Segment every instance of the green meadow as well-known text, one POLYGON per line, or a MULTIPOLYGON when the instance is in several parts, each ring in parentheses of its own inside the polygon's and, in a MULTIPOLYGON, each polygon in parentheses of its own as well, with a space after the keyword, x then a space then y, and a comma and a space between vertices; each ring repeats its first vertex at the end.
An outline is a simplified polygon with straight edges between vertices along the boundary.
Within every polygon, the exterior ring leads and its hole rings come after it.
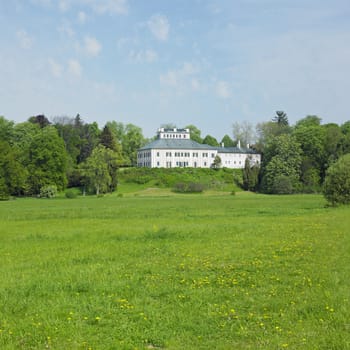
POLYGON ((116 196, 43 199, 20 199, 0 203, 0 349, 260 349, 350 349, 350 207, 326 208, 324 198, 318 195, 267 196, 239 192, 235 195, 211 192, 193 195, 174 194, 166 190, 147 189, 137 193, 124 193, 123 197, 116 196))

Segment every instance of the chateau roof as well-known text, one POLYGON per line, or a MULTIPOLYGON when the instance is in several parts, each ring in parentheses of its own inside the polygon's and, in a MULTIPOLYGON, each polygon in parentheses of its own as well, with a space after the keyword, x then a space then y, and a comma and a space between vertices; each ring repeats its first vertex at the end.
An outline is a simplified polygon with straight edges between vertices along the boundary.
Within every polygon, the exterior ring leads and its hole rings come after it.
POLYGON ((246 153, 253 154, 258 153, 252 149, 233 147, 216 147, 205 144, 201 144, 193 140, 187 139, 166 139, 168 138, 162 139, 158 138, 138 150, 140 151, 154 149, 177 149, 196 150, 200 150, 215 151, 215 150, 219 153, 246 153))
POLYGON ((142 150, 157 149, 183 149, 204 150, 216 150, 217 148, 209 145, 203 144, 201 144, 195 141, 188 139, 157 139, 152 142, 139 149, 140 151, 142 150))

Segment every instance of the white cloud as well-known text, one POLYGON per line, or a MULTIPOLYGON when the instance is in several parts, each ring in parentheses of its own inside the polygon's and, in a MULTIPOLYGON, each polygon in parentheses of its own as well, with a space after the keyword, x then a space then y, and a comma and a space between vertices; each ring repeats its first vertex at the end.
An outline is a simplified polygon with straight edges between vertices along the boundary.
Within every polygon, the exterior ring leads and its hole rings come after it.
POLYGON ((97 56, 100 52, 102 48, 101 44, 100 44, 96 38, 87 36, 84 39, 85 50, 88 55, 93 56, 97 56))
POLYGON ((65 12, 70 8, 70 4, 68 0, 60 0, 58 4, 59 10, 63 12, 65 12))
POLYGON ((21 47, 21 48, 26 49, 28 49, 32 48, 33 43, 33 39, 26 31, 22 30, 18 30, 16 34, 18 40, 21 47))
POLYGON ((60 78, 62 75, 63 71, 63 67, 62 65, 58 63, 54 60, 50 58, 48 61, 52 75, 55 77, 60 78))
POLYGON ((156 39, 160 40, 161 41, 166 41, 168 38, 170 27, 169 21, 168 20, 166 16, 158 14, 156 14, 151 17, 147 23, 149 29, 156 39))
POLYGON ((151 49, 147 49, 147 50, 136 51, 132 51, 129 53, 129 57, 133 62, 142 63, 153 63, 157 61, 158 59, 158 53, 151 49))
POLYGON ((177 87, 179 83, 179 80, 178 73, 174 71, 170 71, 166 73, 161 75, 160 78, 160 83, 163 85, 173 87, 177 87))
POLYGON ((82 74, 82 68, 79 62, 80 61, 74 60, 76 59, 72 59, 68 61, 68 73, 73 77, 80 78, 82 74))
POLYGON ((78 20, 79 23, 84 24, 86 22, 87 18, 87 16, 85 12, 81 11, 80 11, 77 16, 78 20))
POLYGON ((220 98, 227 99, 231 97, 230 85, 225 81, 218 81, 216 84, 215 91, 216 89, 216 93, 220 98))
POLYGON ((71 38, 75 35, 75 33, 70 24, 66 21, 65 21, 58 27, 58 31, 63 34, 66 35, 71 38))
POLYGON ((200 67, 196 64, 185 62, 179 69, 175 70, 171 70, 165 73, 160 75, 160 84, 164 86, 175 88, 177 89, 177 92, 182 93, 189 90, 196 91, 200 90, 202 86, 201 85, 196 75, 200 72, 200 67))

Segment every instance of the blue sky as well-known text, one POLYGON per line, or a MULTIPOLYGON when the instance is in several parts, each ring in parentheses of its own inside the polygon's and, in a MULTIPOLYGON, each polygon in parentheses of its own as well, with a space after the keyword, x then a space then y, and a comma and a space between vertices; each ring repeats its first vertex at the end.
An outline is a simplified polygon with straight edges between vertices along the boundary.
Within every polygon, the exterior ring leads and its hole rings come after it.
POLYGON ((193 123, 202 130, 202 136, 210 134, 220 139, 226 134, 232 135, 232 123, 248 121, 254 124, 272 119, 276 110, 285 110, 291 123, 312 113, 321 117, 324 123, 331 122, 342 123, 350 119, 348 104, 350 87, 350 1, 344 0, 106 0, 0 0, 0 20, 2 27, 0 34, 0 115, 17 122, 25 121, 29 116, 43 113, 50 118, 64 115, 74 117, 78 112, 86 122, 97 121, 101 127, 110 120, 141 126, 146 137, 151 137, 162 123, 172 123, 180 127, 193 123))

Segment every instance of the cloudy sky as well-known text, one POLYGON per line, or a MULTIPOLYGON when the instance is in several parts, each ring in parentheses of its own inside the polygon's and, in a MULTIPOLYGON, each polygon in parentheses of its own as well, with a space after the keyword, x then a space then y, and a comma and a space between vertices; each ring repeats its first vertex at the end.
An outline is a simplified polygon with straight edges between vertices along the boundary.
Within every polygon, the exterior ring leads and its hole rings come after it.
POLYGON ((253 123, 270 120, 278 109, 286 111, 291 123, 309 114, 315 114, 321 117, 324 123, 331 122, 341 123, 350 119, 348 103, 350 90, 350 0, 28 0, 0 0, 0 115, 17 122, 24 121, 31 115, 44 114, 50 118, 64 115, 74 117, 78 112, 86 122, 97 121, 101 128, 109 119, 141 126, 146 137, 151 137, 162 123, 172 123, 180 127, 193 123, 202 130, 202 135, 211 134, 219 139, 226 133, 231 134, 233 122, 249 121, 253 123))

